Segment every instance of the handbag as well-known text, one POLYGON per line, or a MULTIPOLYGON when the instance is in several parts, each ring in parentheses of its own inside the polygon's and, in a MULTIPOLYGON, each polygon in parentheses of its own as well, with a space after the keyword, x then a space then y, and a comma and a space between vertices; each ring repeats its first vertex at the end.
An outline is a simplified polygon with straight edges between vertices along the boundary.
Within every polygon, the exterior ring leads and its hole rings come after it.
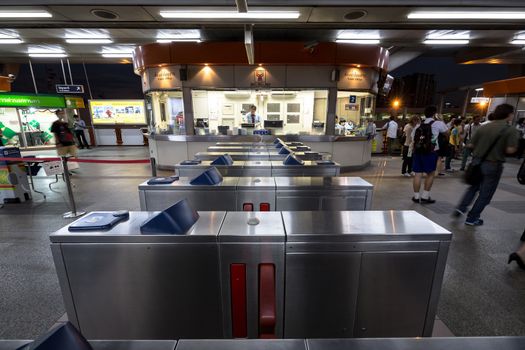
POLYGON ((496 138, 481 158, 473 158, 471 162, 467 167, 464 174, 464 182, 472 186, 479 185, 482 180, 482 176, 481 165, 485 159, 495 146, 498 141, 503 134, 506 129, 505 126, 500 132, 496 138))

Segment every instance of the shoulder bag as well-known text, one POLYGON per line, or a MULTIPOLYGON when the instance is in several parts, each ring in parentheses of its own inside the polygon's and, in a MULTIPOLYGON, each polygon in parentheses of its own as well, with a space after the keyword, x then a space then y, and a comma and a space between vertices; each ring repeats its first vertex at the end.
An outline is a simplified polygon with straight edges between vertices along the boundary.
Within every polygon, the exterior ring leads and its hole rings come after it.
POLYGON ((482 177, 481 164, 489 154, 495 146, 503 134, 507 127, 506 125, 500 132, 496 138, 481 158, 473 158, 471 162, 467 167, 464 174, 464 182, 469 185, 473 186, 477 185, 481 183, 482 177))

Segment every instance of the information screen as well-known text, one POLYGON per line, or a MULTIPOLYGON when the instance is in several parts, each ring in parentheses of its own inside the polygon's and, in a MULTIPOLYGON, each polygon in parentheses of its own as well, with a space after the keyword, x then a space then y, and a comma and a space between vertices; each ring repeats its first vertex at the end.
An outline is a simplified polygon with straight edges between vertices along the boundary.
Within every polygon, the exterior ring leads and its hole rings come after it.
POLYGON ((144 104, 144 100, 90 100, 89 102, 92 119, 94 125, 130 124, 135 125, 139 125, 146 124, 146 120, 144 104))

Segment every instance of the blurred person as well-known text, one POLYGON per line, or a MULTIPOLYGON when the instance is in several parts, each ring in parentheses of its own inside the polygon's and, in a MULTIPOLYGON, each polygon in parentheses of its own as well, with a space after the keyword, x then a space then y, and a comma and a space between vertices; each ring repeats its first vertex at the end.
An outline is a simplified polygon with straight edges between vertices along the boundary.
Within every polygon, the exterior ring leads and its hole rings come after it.
POLYGON ((389 121, 383 126, 382 130, 386 130, 386 132, 387 152, 389 156, 392 156, 392 150, 395 142, 397 138, 398 124, 395 120, 397 118, 392 114, 389 121))
POLYGON ((74 122, 73 124, 74 128, 74 132, 78 142, 80 148, 83 149, 85 148, 90 149, 90 148, 85 136, 84 130, 87 129, 85 122, 77 115, 75 113, 74 118, 74 122))
POLYGON ((472 163, 480 164, 481 173, 482 175, 479 183, 469 186, 460 202, 454 212, 454 216, 458 217, 463 215, 467 215, 465 222, 466 225, 475 226, 483 225, 483 221, 480 216, 485 207, 489 204, 496 190, 500 180, 503 169, 506 154, 512 154, 517 151, 519 134, 517 129, 512 127, 507 123, 512 120, 514 113, 514 107, 508 104, 502 104, 497 106, 493 113, 491 122, 481 127, 472 138, 470 146, 473 148, 473 158, 472 163), (469 212, 467 214, 467 209, 475 199, 477 194, 477 198, 469 212))
POLYGON ((448 153, 446 157, 445 166, 445 171, 452 172, 451 163, 452 158, 455 158, 456 153, 459 151, 460 137, 460 129, 461 119, 455 119, 453 123, 453 127, 450 132, 449 141, 448 153))
POLYGON ((404 126, 403 131, 404 138, 405 138, 403 146, 402 155, 403 160, 401 172, 404 177, 410 177, 412 173, 412 158, 413 148, 412 150, 413 142, 413 131, 421 122, 420 116, 414 115, 408 123, 404 126))
POLYGON ((61 109, 54 111, 58 119, 51 125, 50 131, 54 134, 57 147, 57 153, 60 157, 69 155, 73 157, 77 157, 77 148, 74 141, 74 136, 69 127, 66 117, 65 111, 61 109))
POLYGON ((469 157, 472 153, 472 148, 468 147, 473 137, 477 131, 481 126, 481 116, 475 115, 472 120, 469 124, 465 126, 465 129, 463 142, 462 159, 460 170, 464 172, 469 157))
POLYGON ((257 125, 255 124, 259 124, 261 119, 259 115, 256 113, 257 109, 258 108, 254 105, 252 105, 250 106, 250 110, 245 116, 245 123, 257 125))
POLYGON ((517 159, 521 159, 525 150, 525 118, 520 118, 516 126, 516 127, 520 134, 520 137, 518 150, 516 154, 517 159))
POLYGON ((445 159, 449 153, 449 138, 450 130, 443 120, 442 116, 436 114, 436 122, 439 126, 439 132, 437 136, 436 145, 436 151, 438 156, 437 167, 438 176, 445 176, 444 170, 445 164, 445 159))
POLYGON ((376 124, 375 124, 373 119, 369 117, 365 132, 365 136, 367 136, 367 139, 370 140, 376 137, 377 129, 376 124))
POLYGON ((415 174, 413 181, 413 189, 414 193, 412 199, 413 202, 424 204, 428 204, 435 203, 435 200, 430 197, 430 192, 432 187, 436 169, 438 157, 437 151, 439 150, 438 138, 441 133, 448 133, 448 128, 444 122, 435 119, 437 111, 436 106, 426 106, 424 114, 426 118, 419 126, 415 127, 412 133, 413 143, 413 170, 415 174), (423 193, 420 195, 423 174, 426 174, 423 193))
POLYGON ((489 113, 486 118, 481 124, 481 125, 485 125, 490 123, 493 120, 494 116, 493 118, 493 113, 489 113))

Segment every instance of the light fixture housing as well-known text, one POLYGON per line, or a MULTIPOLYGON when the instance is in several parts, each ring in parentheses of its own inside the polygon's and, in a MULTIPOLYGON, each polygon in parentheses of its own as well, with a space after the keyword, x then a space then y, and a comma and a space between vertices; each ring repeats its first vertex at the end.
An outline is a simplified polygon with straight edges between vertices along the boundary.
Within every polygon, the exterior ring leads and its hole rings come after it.
POLYGON ((22 11, 19 10, 15 11, 0 11, 0 18, 51 18, 52 14, 46 11, 34 11, 36 10, 28 11, 22 11))
POLYGON ((64 58, 68 56, 66 53, 28 53, 29 57, 36 58, 64 58))
POLYGON ((409 19, 442 19, 446 20, 467 19, 475 19, 482 20, 484 19, 491 20, 525 19, 525 11, 453 11, 416 11, 408 14, 407 17, 409 19))
POLYGON ((66 42, 70 44, 109 44, 113 43, 113 40, 109 38, 70 38, 66 39, 66 42))
POLYGON ((469 40, 463 39, 428 39, 423 41, 424 44, 429 45, 467 45, 469 44, 469 40))
POLYGON ((380 40, 378 39, 336 39, 336 43, 342 43, 359 44, 372 45, 376 45, 380 43, 380 40))
POLYGON ((160 15, 164 18, 175 19, 298 19, 301 13, 297 11, 258 11, 238 12, 233 10, 229 11, 160 11, 160 15))
POLYGON ((0 38, 0 44, 20 44, 24 42, 22 39, 18 38, 0 38))

